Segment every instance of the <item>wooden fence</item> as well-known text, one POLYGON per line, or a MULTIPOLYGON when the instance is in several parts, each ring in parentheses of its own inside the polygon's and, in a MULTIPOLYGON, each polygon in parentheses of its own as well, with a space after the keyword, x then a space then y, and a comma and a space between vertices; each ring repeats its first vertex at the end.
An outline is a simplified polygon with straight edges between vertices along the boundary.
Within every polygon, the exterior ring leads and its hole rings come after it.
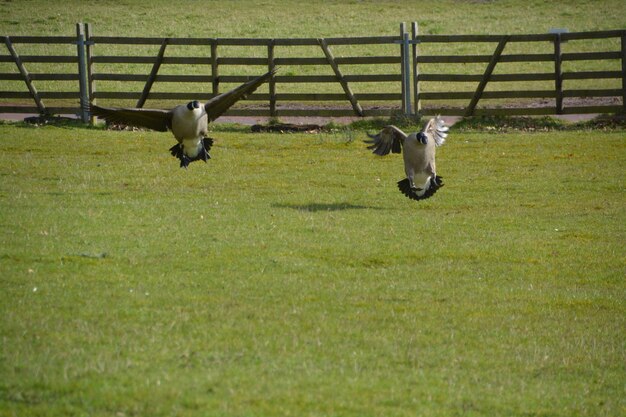
POLYGON ((387 116, 396 112, 469 116, 494 114, 517 115, 592 113, 610 113, 624 111, 626 104, 626 30, 526 35, 419 35, 417 24, 413 22, 410 33, 403 23, 397 36, 341 38, 291 38, 269 39, 218 38, 143 38, 94 36, 91 25, 77 24, 75 37, 3 36, 7 53, 0 56, 0 113, 79 114, 86 122, 89 116, 81 110, 86 103, 97 101, 105 105, 168 107, 192 99, 205 100, 270 69, 280 67, 279 73, 264 87, 230 110, 226 115, 275 117, 290 116, 387 116), (474 51, 477 44, 484 45, 485 54, 464 53, 470 43, 474 51), (39 47, 37 54, 20 53, 20 48, 39 47))
POLYGON ((626 110, 626 30, 569 33, 558 30, 553 33, 529 35, 461 35, 455 36, 417 35, 417 25, 413 23, 413 68, 415 105, 418 110, 424 101, 430 103, 426 112, 462 116, 485 115, 524 115, 613 113, 626 110), (494 49, 492 53, 481 55, 470 55, 432 54, 419 53, 418 47, 434 46, 436 50, 443 50, 442 44, 483 43, 494 49), (513 85, 517 83, 544 85, 542 89, 497 89, 498 84, 513 85), (446 90, 434 92, 420 87, 425 82, 437 82, 445 84, 446 90), (461 100, 464 105, 460 107, 434 106, 430 102, 461 100), (506 101, 509 105, 478 108, 479 101, 506 101), (445 65, 447 72, 427 72, 428 66, 434 64, 445 65), (590 69, 565 69, 566 65, 583 61, 590 69), (449 89, 449 84, 460 83, 476 87, 467 90, 449 89), (473 74, 463 70, 464 66, 477 64, 483 71, 473 74), (505 53, 509 49, 514 49, 516 45, 525 45, 531 52, 505 53), (541 71, 518 71, 532 63, 541 71), (566 45, 573 51, 564 51, 566 45), (496 70, 506 66, 502 72, 496 70), (488 86, 496 86, 489 91, 488 86), (566 105, 568 101, 573 105, 566 105))

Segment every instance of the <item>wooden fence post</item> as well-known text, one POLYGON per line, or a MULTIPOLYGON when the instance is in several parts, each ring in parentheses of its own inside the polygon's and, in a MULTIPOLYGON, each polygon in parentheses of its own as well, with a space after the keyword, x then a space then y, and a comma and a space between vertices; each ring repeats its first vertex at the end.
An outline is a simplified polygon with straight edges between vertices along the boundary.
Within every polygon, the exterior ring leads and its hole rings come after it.
MULTIPOLYGON (((272 76, 269 81, 269 97, 270 117, 276 117, 276 87, 275 76, 272 76)), ((268 45, 268 71, 272 72, 275 68, 274 54, 275 40, 271 39, 268 45)))
POLYGON ((561 41, 561 37, 560 33, 556 33, 553 43, 554 43, 554 57, 555 79, 556 114, 563 114, 563 81, 562 62, 561 41))
POLYGON ((413 76, 413 91, 414 99, 415 115, 417 116, 421 110, 421 104, 419 95, 420 91, 419 89, 418 78, 419 72, 417 58, 418 60, 418 46, 419 40, 417 39, 418 35, 418 22, 412 22, 412 42, 413 76))
POLYGON ((409 52, 409 35, 406 31, 403 35, 403 40, 402 44, 403 50, 403 63, 404 71, 403 82, 402 91, 403 89, 404 102, 403 106, 405 115, 411 115, 411 77, 410 62, 411 56, 409 52))
POLYGON ((400 72, 401 70, 402 96, 402 101, 401 105, 402 113, 406 114, 407 110, 406 105, 406 94, 407 92, 405 88, 406 80, 409 76, 406 72, 405 60, 408 58, 405 55, 405 48, 403 43, 406 30, 406 23, 401 21, 400 26, 400 30, 399 34, 400 38, 400 51, 401 65, 400 72))
POLYGON ((363 111, 361 106, 358 102, 340 70, 331 51, 329 49, 325 39, 321 38, 318 41, 324 52, 327 60, 331 66, 336 76, 349 100, 355 112, 358 116, 363 116, 363 111))
MULTIPOLYGON (((94 94, 96 90, 95 84, 93 78, 93 50, 92 48, 94 43, 91 39, 93 35, 93 31, 91 23, 85 23, 85 37, 86 53, 87 65, 88 87, 88 102, 91 104, 95 104, 94 94)), ((96 122, 96 117, 91 115, 90 116, 90 124, 94 125, 96 122)))
POLYGON ((510 37, 510 35, 502 37, 500 41, 493 54, 489 63, 475 92, 471 101, 466 109, 464 116, 468 117, 473 115, 477 104, 480 99, 481 98, 485 88, 490 79, 494 69, 499 60, 502 53, 510 37))
POLYGON ((157 56, 143 90, 141 95, 136 105, 137 108, 142 108, 149 95, 151 89, 161 65, 164 56, 165 50, 169 42, 169 38, 164 38, 157 56))
POLYGON ((211 45, 211 61, 212 83, 212 94, 216 97, 219 93, 219 72, 217 50, 217 39, 214 39, 211 45))
POLYGON ((622 34, 622 107, 626 112, 626 30, 622 34))
POLYGON ((48 114, 47 110, 42 101, 37 90, 33 84, 30 75, 24 66, 19 55, 16 51, 11 41, 9 36, 5 36, 4 39, 7 47, 28 89, 31 96, 35 102, 40 114, 48 114))
POLYGON ((80 113, 82 123, 89 123, 89 114, 88 107, 89 103, 88 90, 88 82, 87 67, 85 45, 85 40, 84 25, 81 23, 77 23, 76 26, 77 39, 78 67, 80 98, 80 113))

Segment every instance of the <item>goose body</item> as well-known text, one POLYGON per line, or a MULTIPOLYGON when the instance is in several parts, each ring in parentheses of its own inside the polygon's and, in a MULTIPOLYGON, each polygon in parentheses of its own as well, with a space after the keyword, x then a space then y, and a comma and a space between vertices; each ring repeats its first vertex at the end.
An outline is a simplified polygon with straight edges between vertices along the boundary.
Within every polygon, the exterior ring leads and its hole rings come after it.
MULTIPOLYGON (((198 160, 204 145, 203 140, 206 137, 208 129, 208 117, 205 108, 199 102, 195 101, 184 105, 179 105, 172 110, 172 123, 171 130, 179 144, 182 152, 190 161, 198 160)), ((175 145, 171 152, 176 152, 177 145, 175 145)))
POLYGON ((448 128, 441 118, 438 116, 429 120, 421 131, 407 134, 400 129, 393 125, 388 125, 375 135, 368 134, 370 140, 364 141, 369 144, 368 149, 372 149, 374 154, 384 156, 390 153, 402 153, 406 178, 398 182, 398 187, 403 194, 412 199, 419 200, 432 196, 439 188, 443 186, 442 177, 437 175, 435 158, 436 148, 444 143, 447 136, 448 128))

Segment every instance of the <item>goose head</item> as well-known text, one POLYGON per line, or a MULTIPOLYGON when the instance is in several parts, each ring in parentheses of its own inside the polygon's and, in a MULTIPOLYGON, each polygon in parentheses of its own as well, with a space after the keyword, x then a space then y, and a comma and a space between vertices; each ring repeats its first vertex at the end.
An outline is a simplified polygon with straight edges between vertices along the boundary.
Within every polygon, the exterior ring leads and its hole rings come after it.
POLYGON ((200 102, 196 100, 192 101, 187 104, 187 108, 191 111, 193 111, 196 109, 200 108, 200 102))

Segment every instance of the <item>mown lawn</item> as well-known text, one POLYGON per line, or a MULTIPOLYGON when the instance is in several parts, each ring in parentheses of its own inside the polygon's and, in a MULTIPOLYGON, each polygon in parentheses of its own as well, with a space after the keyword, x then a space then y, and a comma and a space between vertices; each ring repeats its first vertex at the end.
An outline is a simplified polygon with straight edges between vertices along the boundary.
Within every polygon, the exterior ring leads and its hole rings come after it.
POLYGON ((374 157, 361 143, 364 132, 283 135, 213 132, 216 142, 209 164, 195 163, 184 171, 166 150, 174 143, 169 133, 123 132, 63 127, 32 128, 0 124, 0 416, 618 416, 625 412, 625 271, 626 208, 624 196, 626 149, 623 131, 597 131, 493 134, 452 132, 447 144, 438 151, 438 168, 447 185, 431 199, 417 203, 404 198, 394 185, 403 175, 400 156, 374 157))
POLYGON ((568 28, 571 32, 616 29, 622 29, 626 21, 626 6, 621 0, 557 0, 549 2, 538 0, 432 0, 408 1, 386 0, 367 1, 357 0, 310 0, 304 8, 299 0, 280 0, 272 2, 261 0, 220 1, 210 0, 199 2, 192 0, 173 2, 166 0, 153 0, 149 9, 144 3, 132 0, 103 0, 96 2, 86 2, 79 0, 23 0, 0 2, 0 28, 5 35, 71 36, 75 34, 74 25, 79 22, 93 23, 96 36, 199 37, 247 37, 254 38, 277 37, 337 37, 394 35, 398 33, 400 22, 418 22, 422 34, 437 35, 460 34, 546 33, 550 28, 568 28))

